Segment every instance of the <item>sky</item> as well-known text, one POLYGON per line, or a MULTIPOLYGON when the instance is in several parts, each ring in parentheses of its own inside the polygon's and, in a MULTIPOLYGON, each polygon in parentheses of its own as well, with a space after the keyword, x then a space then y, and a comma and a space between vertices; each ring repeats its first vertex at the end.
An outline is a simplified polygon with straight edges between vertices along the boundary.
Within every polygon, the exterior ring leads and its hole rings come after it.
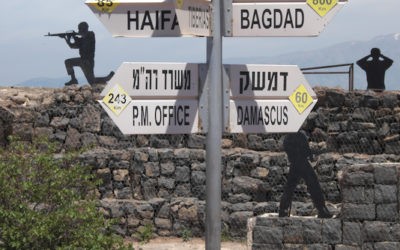
MULTIPOLYGON (((57 37, 44 37, 49 32, 56 33, 71 30, 77 30, 78 22, 87 21, 90 29, 96 33, 96 45, 95 74, 100 76, 108 74, 110 70, 115 70, 124 62, 193 62, 204 63, 206 59, 206 38, 113 38, 97 18, 85 4, 83 0, 37 0, 33 1, 21 0, 12 1, 3 1, 1 5, 3 11, 0 17, 0 66, 1 70, 0 85, 12 85, 29 79, 41 77, 56 78, 67 76, 64 64, 66 58, 78 56, 78 51, 69 49, 64 40, 57 37)), ((263 37, 249 37, 245 38, 233 37, 223 39, 223 60, 238 63, 251 63, 251 57, 272 56, 298 51, 307 51, 327 47, 334 44, 347 41, 359 41, 368 40, 377 36, 395 33, 400 33, 400 0, 350 0, 347 4, 331 21, 318 37, 307 37, 301 38, 287 37, 283 38, 263 37), (240 58, 247 58, 243 62, 240 58)))

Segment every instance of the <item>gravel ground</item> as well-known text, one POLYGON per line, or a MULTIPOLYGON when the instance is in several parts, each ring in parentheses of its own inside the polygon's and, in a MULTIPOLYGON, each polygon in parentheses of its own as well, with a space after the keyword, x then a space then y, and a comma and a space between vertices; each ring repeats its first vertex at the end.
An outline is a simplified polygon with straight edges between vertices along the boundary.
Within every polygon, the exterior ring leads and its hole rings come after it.
MULTIPOLYGON (((144 244, 141 244, 137 242, 132 243, 135 249, 136 250, 205 250, 205 243, 204 239, 194 238, 186 242, 183 242, 182 238, 158 238, 152 240, 148 243, 144 244)), ((221 250, 246 250, 247 247, 245 242, 221 242, 221 250)))

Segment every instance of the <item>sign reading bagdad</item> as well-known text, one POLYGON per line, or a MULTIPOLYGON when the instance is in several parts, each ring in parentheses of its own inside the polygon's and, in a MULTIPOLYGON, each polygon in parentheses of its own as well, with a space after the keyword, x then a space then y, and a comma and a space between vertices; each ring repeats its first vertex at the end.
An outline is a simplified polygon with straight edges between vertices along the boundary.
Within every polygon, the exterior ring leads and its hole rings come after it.
POLYGON ((232 36, 317 36, 325 28, 327 24, 344 5, 348 0, 282 0, 278 1, 274 0, 234 0, 232 6, 232 36))
POLYGON ((118 69, 113 77, 102 92, 103 99, 99 101, 101 105, 123 134, 180 134, 195 133, 199 132, 198 103, 199 77, 197 64, 183 63, 123 63, 118 69))

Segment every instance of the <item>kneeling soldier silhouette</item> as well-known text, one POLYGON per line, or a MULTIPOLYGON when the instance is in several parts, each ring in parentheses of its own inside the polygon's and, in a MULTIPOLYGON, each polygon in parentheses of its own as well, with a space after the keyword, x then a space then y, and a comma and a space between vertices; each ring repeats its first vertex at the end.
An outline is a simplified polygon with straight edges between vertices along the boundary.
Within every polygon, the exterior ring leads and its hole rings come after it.
POLYGON ((79 49, 79 54, 81 57, 72 58, 65 60, 65 66, 67 69, 67 73, 71 76, 71 80, 65 84, 66 86, 74 84, 78 84, 78 80, 76 80, 74 69, 73 67, 76 66, 80 67, 85 75, 86 78, 90 84, 99 83, 104 83, 110 80, 114 73, 112 70, 109 75, 105 77, 95 77, 93 72, 94 66, 94 56, 96 41, 93 31, 89 31, 89 25, 85 22, 81 22, 78 26, 78 33, 81 37, 74 35, 65 37, 65 40, 71 49, 79 49), (75 42, 71 42, 71 38, 72 36, 75 42))
POLYGON ((71 85, 78 84, 73 67, 77 66, 81 68, 89 84, 100 83, 105 83, 111 79, 115 72, 111 71, 109 75, 105 77, 95 77, 94 72, 95 40, 95 35, 93 31, 89 31, 89 25, 85 22, 81 22, 78 26, 78 33, 73 32, 71 33, 66 33, 62 34, 69 47, 73 49, 79 49, 80 57, 72 58, 65 60, 65 64, 67 72, 71 77, 71 80, 64 85, 68 86, 71 85), (73 43, 71 40, 72 37, 73 43))
POLYGON ((284 149, 287 154, 290 164, 290 168, 283 194, 281 198, 279 212, 279 217, 285 217, 290 216, 290 208, 292 201, 294 191, 301 177, 304 179, 311 196, 314 205, 318 211, 318 218, 331 218, 332 215, 325 205, 325 200, 323 196, 323 192, 318 180, 317 176, 312 167, 308 159, 312 160, 312 153, 307 141, 307 137, 301 132, 296 133, 292 133, 287 135, 284 140, 284 149))

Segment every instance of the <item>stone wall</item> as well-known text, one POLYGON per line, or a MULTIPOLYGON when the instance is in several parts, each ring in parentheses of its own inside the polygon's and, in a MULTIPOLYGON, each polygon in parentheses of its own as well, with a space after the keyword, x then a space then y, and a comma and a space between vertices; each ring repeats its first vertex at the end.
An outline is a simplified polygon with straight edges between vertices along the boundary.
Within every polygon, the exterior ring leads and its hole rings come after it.
POLYGON ((14 118, 12 114, 9 110, 5 108, 0 106, 0 147, 3 147, 7 145, 7 137, 12 134, 12 126, 14 118))
POLYGON ((395 250, 400 249, 400 164, 365 164, 347 167, 341 171, 339 180, 343 198, 341 214, 335 219, 323 219, 302 217, 280 218, 272 214, 255 217, 248 220, 248 243, 249 249, 334 249, 345 250, 356 249, 390 249, 395 250))
MULTIPOLYGON (((0 131, 0 139, 11 134, 29 142, 34 136, 46 136, 59 143, 60 151, 88 148, 81 158, 83 162, 91 167, 104 182, 98 189, 98 195, 103 212, 110 217, 119 219, 120 223, 116 228, 121 234, 130 235, 143 225, 152 224, 158 235, 178 235, 188 228, 196 235, 204 235, 205 183, 205 138, 204 134, 182 135, 151 135, 123 136, 97 102, 101 88, 85 86, 59 89, 32 89, 12 88, 0 89, 0 110, 5 110, 7 115, 1 116, 0 123, 6 124, 0 131)), ((400 162, 400 147, 399 123, 400 117, 399 96, 397 92, 374 93, 362 91, 349 93, 338 89, 315 89, 320 100, 302 127, 310 137, 310 145, 318 159, 315 165, 329 208, 336 214, 340 213, 342 195, 338 180, 338 172, 353 164, 400 162)), ((286 155, 282 150, 283 134, 223 134, 222 215, 224 228, 233 236, 243 237, 246 233, 247 219, 267 212, 276 212, 289 167, 286 155)), ((301 182, 296 190, 292 211, 294 215, 309 216, 315 213, 305 185, 301 182)))

